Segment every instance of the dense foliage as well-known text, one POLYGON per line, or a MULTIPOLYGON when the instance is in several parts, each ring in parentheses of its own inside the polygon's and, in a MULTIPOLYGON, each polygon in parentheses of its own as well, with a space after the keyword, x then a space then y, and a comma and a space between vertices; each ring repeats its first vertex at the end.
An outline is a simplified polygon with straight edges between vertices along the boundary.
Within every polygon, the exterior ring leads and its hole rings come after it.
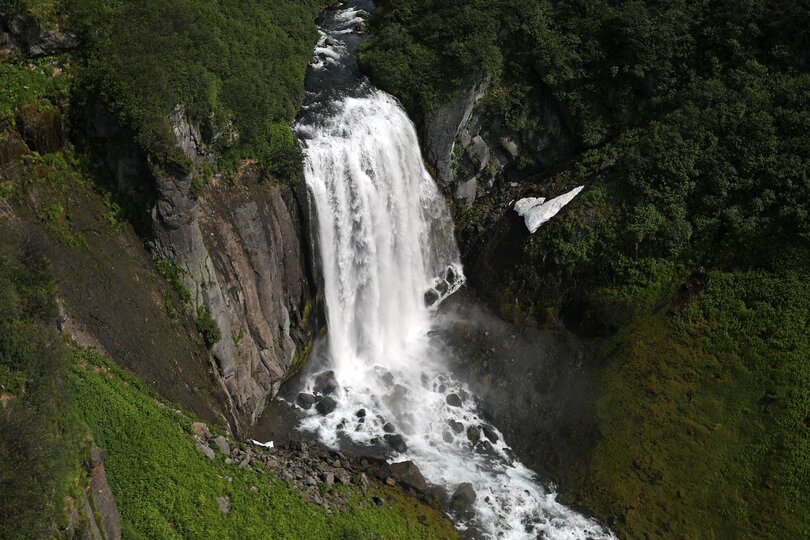
POLYGON ((72 409, 70 392, 61 375, 68 361, 68 355, 55 329, 56 312, 54 283, 46 263, 34 249, 9 240, 8 230, 3 228, 0 232, 0 538, 40 538, 53 536, 67 521, 67 497, 74 494, 74 482, 79 473, 81 448, 84 432, 72 409))
POLYGON ((579 0, 514 2, 506 1, 484 2, 413 0, 383 3, 374 20, 374 37, 368 41, 363 60, 376 82, 402 98, 412 110, 430 110, 449 98, 461 82, 486 72, 494 81, 489 93, 490 105, 513 130, 531 129, 542 112, 532 108, 538 95, 551 95, 570 124, 582 151, 609 151, 614 165, 607 175, 620 184, 621 208, 625 210, 616 227, 633 234, 620 234, 607 258, 619 251, 634 255, 711 257, 749 264, 751 251, 743 246, 767 247, 776 237, 788 242, 810 240, 810 57, 810 6, 800 1, 772 3, 758 0, 732 6, 724 2, 583 2, 579 0))
MULTIPOLYGON (((460 213, 461 237, 487 226, 494 240, 481 242, 471 280, 511 318, 528 321, 560 316, 577 331, 609 337, 598 405, 601 436, 588 467, 573 463, 578 480, 569 486, 582 502, 628 537, 806 537, 810 448, 810 408, 807 365, 810 310, 807 301, 810 237, 810 4, 801 0, 779 2, 558 0, 494 1, 387 0, 375 14, 362 62, 376 82, 402 99, 418 120, 452 98, 459 87, 486 75, 492 79, 485 102, 489 120, 517 134, 545 129, 544 116, 555 115, 574 144, 551 140, 559 155, 547 170, 523 168, 519 158, 508 180, 521 179, 528 193, 544 184, 552 195, 581 184, 589 186, 568 209, 518 246, 485 219, 499 191, 479 198, 471 210, 460 213)), ((524 157, 541 149, 523 148, 524 157)))
POLYGON ((84 75, 93 97, 100 95, 125 124, 135 131, 139 143, 157 159, 185 167, 190 165, 179 152, 172 133, 170 117, 176 110, 183 113, 193 124, 200 125, 203 136, 224 163, 233 168, 240 158, 257 158, 272 172, 284 178, 295 178, 300 172, 300 150, 289 126, 303 99, 303 79, 316 37, 314 18, 325 3, 321 0, 263 2, 259 1, 170 0, 124 1, 67 0, 72 20, 87 43, 84 75))

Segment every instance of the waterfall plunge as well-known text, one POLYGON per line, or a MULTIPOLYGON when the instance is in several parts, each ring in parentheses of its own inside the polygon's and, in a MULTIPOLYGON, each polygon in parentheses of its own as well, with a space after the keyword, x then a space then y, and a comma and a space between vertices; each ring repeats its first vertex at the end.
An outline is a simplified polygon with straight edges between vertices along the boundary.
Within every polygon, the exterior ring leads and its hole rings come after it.
MULTIPOLYGON (((613 538, 601 525, 557 503, 555 493, 541 485, 532 472, 515 459, 502 434, 478 415, 477 397, 446 368, 446 351, 429 337, 435 324, 432 309, 464 282, 449 211, 423 163, 414 126, 394 98, 372 87, 358 72, 356 56, 361 38, 352 31, 361 9, 370 10, 370 2, 357 0, 324 14, 321 38, 307 78, 311 90, 296 130, 305 147, 305 178, 316 215, 316 241, 326 303, 328 331, 327 360, 337 379, 336 409, 325 416, 309 409, 300 425, 330 446, 386 446, 385 438, 392 430, 403 437, 408 449, 393 460, 414 460, 428 481, 452 492, 460 483, 471 482, 477 494, 473 517, 458 523, 460 527, 476 526, 488 537, 521 539, 538 538, 613 538), (480 443, 470 442, 469 431, 479 432, 480 443)), ((306 390, 313 392, 317 377, 309 377, 306 390)))
POLYGON ((358 364, 383 363, 389 368, 404 368, 409 361, 405 351, 428 330, 430 319, 424 298, 425 292, 449 275, 452 282, 439 286, 445 296, 463 281, 450 216, 443 200, 422 162, 415 130, 405 114, 393 98, 377 90, 365 97, 346 99, 337 105, 339 112, 317 127, 317 136, 307 141, 305 173, 307 184, 317 211, 318 236, 329 331, 329 349, 336 373, 345 385, 357 382, 358 364))

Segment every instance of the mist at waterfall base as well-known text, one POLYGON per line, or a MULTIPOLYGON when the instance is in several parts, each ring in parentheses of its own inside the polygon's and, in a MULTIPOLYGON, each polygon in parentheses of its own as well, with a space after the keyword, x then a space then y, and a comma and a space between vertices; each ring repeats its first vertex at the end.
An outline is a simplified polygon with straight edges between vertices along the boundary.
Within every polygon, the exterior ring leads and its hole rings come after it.
POLYGON ((555 493, 540 483, 532 472, 516 460, 502 434, 480 417, 477 397, 449 370, 446 349, 437 338, 437 309, 464 281, 449 210, 423 163, 414 126, 396 100, 371 86, 357 71, 356 54, 360 39, 352 30, 359 20, 360 5, 326 11, 321 21, 322 34, 308 78, 309 95, 296 130, 305 151, 305 178, 314 215, 313 235, 325 302, 328 335, 316 348, 322 355, 323 368, 334 371, 334 384, 315 371, 303 383, 305 393, 326 394, 337 402, 333 411, 321 415, 314 407, 305 412, 299 427, 333 448, 357 445, 391 449, 391 461, 415 461, 429 483, 444 487, 450 494, 460 483, 471 483, 476 493, 472 515, 455 515, 459 528, 474 527, 487 536, 501 538, 610 538, 599 524, 557 503, 555 493))

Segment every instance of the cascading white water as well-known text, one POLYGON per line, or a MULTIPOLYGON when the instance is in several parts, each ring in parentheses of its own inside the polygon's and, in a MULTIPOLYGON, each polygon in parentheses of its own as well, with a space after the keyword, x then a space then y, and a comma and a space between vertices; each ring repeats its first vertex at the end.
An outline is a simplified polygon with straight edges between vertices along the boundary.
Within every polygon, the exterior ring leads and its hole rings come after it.
POLYGON ((443 280, 450 272, 453 287, 460 285, 462 278, 449 213, 435 185, 422 163, 415 131, 404 113, 392 97, 374 90, 367 97, 346 99, 338 105, 339 112, 319 126, 317 135, 307 142, 305 172, 307 184, 319 218, 318 237, 329 328, 329 349, 336 368, 345 384, 354 383, 358 362, 376 362, 384 357, 389 367, 401 367, 401 354, 412 340, 426 332, 430 321, 429 312, 425 308, 424 294, 440 276, 443 280))
MULTIPOLYGON (((359 80, 349 93, 328 96, 329 104, 310 100, 308 107, 319 109, 295 127, 305 147, 305 178, 317 218, 317 243, 326 304, 328 331, 328 360, 338 387, 327 391, 336 401, 335 409, 325 415, 310 409, 300 428, 316 433, 326 444, 337 447, 344 443, 400 447, 394 461, 413 460, 431 483, 445 487, 451 493, 461 483, 470 482, 476 491, 475 518, 458 523, 462 527, 473 525, 492 538, 610 538, 611 534, 597 523, 555 502, 556 495, 538 482, 532 472, 515 460, 501 433, 478 416, 475 396, 447 370, 441 349, 432 342, 433 309, 464 282, 450 216, 443 199, 423 163, 414 127, 395 99, 359 80)), ((312 66, 316 69, 338 64, 346 51, 342 42, 323 34, 317 50, 328 49, 312 66)), ((357 14, 356 8, 335 12, 333 21, 351 21, 357 14)), ((318 393, 318 377, 311 376, 306 390, 318 393)), ((331 36, 345 35, 346 26, 336 25, 331 36)))

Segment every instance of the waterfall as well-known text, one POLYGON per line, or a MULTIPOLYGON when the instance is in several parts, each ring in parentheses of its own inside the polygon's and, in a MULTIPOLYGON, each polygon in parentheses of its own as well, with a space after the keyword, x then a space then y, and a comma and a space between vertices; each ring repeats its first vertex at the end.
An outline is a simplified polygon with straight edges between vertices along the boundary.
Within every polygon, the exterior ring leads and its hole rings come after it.
POLYGON ((611 538, 611 534, 597 523, 557 503, 555 492, 538 482, 533 472, 516 460, 502 434, 478 415, 478 398, 446 367, 446 351, 431 338, 435 330, 434 312, 441 302, 462 285, 464 278, 447 205, 423 163, 415 128, 395 98, 371 86, 357 71, 356 54, 360 38, 350 31, 358 16, 357 2, 348 7, 327 11, 321 26, 323 30, 308 77, 310 92, 296 130, 304 148, 306 185, 315 210, 315 235, 327 317, 326 355, 329 371, 311 375, 303 391, 328 396, 330 408, 306 409, 300 428, 317 435, 326 445, 377 448, 392 452, 391 461, 413 460, 430 483, 452 492, 461 483, 471 483, 476 493, 472 515, 456 516, 459 528, 474 527, 493 538, 611 538))
POLYGON ((346 97, 337 107, 338 112, 319 126, 317 136, 307 141, 305 173, 308 188, 317 211, 318 237, 329 332, 329 349, 336 370, 348 381, 353 381, 358 363, 386 362, 389 367, 400 367, 408 360, 401 356, 414 338, 424 335, 431 319, 425 305, 425 294, 434 295, 433 305, 459 286, 463 279, 450 216, 444 201, 422 162, 415 130, 404 112, 391 96, 376 90, 361 98, 346 97))

